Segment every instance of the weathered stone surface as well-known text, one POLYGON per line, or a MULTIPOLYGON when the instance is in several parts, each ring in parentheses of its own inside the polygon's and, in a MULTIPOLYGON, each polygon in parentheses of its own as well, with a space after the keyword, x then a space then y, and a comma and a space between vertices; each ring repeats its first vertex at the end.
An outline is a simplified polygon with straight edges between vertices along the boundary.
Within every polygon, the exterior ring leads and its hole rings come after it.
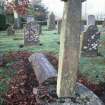
POLYGON ((39 25, 36 23, 29 23, 25 26, 24 33, 24 45, 35 45, 39 43, 39 25))
POLYGON ((95 25, 95 16, 93 15, 89 15, 87 19, 87 26, 95 25))
POLYGON ((75 88, 76 93, 75 96, 70 98, 70 97, 60 98, 59 97, 58 102, 49 104, 50 105, 104 105, 102 101, 90 90, 83 85, 79 83, 76 84, 76 90, 75 88), (60 101, 64 100, 63 101, 63 102, 60 101))
POLYGON ((82 50, 82 54, 88 56, 97 56, 98 52, 99 41, 100 37, 100 32, 99 34, 97 26, 91 25, 91 27, 90 25, 86 31, 85 33, 84 31, 83 38, 82 50))
POLYGON ((79 65, 79 57, 80 53, 79 55, 80 49, 80 33, 81 17, 81 0, 68 0, 65 4, 64 14, 63 17, 62 24, 62 28, 60 38, 60 45, 59 62, 58 78, 57 83, 57 93, 58 97, 69 97, 73 95, 76 82, 77 77, 77 73, 79 65))
POLYGON ((45 56, 44 54, 40 53, 36 53, 32 54, 29 58, 30 63, 31 63, 36 76, 38 81, 40 84, 44 82, 48 79, 51 78, 55 78, 53 77, 57 78, 57 72, 54 68, 49 62, 45 56))
POLYGON ((50 14, 49 13, 47 24, 48 30, 54 30, 56 27, 55 20, 55 16, 53 12, 50 14))

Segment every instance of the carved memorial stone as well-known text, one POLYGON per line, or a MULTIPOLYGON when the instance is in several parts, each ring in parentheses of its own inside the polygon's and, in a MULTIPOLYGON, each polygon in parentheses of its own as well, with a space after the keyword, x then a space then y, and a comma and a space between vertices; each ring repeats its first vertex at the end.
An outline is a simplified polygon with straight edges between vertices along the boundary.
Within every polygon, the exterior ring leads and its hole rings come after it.
POLYGON ((25 28, 24 31, 24 45, 35 45, 39 43, 39 25, 36 23, 31 23, 33 22, 29 23, 28 23, 25 28))
POLYGON ((90 25, 86 31, 85 33, 84 31, 83 38, 82 50, 82 54, 84 55, 91 56, 97 56, 98 52, 99 41, 100 37, 100 32, 98 32, 98 30, 97 26, 92 25, 91 26, 90 25))

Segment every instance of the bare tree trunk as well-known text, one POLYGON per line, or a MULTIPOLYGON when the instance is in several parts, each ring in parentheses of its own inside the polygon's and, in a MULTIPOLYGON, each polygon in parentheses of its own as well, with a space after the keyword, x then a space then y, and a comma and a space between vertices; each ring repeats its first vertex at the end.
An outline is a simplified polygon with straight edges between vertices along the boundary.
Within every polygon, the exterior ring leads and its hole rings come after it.
POLYGON ((80 43, 80 28, 81 12, 81 0, 67 0, 69 1, 65 2, 65 7, 63 8, 65 8, 63 16, 63 20, 61 32, 61 36, 60 41, 61 45, 60 45, 59 62, 58 78, 57 83, 57 93, 59 97, 69 97, 73 95, 74 93, 75 86, 77 77, 77 73, 79 65, 79 59, 80 43))

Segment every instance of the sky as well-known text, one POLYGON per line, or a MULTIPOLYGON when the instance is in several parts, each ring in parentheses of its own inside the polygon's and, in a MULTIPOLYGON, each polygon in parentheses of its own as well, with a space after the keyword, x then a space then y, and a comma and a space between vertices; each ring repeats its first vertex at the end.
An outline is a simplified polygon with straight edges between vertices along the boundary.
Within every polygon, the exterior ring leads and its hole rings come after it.
MULTIPOLYGON (((83 16, 90 15, 97 15, 95 16, 100 15, 105 15, 105 0, 87 0, 86 2, 82 3, 82 14, 83 16)), ((63 5, 64 5, 62 1, 60 0, 42 0, 42 3, 46 5, 48 7, 49 11, 53 11, 58 17, 62 17, 63 11, 63 5)))

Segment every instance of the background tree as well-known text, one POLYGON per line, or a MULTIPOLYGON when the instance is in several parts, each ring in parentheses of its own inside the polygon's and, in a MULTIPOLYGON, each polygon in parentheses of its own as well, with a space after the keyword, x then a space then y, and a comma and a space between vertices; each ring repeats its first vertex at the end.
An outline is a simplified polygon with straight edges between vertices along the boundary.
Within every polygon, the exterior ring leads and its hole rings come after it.
POLYGON ((10 1, 6 0, 6 6, 5 4, 6 8, 6 12, 9 13, 13 13, 15 11, 20 15, 26 15, 29 2, 29 0, 17 0, 9 2, 10 1))
POLYGON ((37 1, 31 0, 30 4, 28 6, 28 15, 33 15, 35 18, 35 20, 40 21, 46 21, 48 13, 47 9, 42 3, 41 5, 41 0, 35 0, 37 1))
POLYGON ((33 6, 35 19, 39 21, 46 21, 48 16, 48 14, 47 7, 46 9, 43 5, 39 4, 37 4, 33 6))

